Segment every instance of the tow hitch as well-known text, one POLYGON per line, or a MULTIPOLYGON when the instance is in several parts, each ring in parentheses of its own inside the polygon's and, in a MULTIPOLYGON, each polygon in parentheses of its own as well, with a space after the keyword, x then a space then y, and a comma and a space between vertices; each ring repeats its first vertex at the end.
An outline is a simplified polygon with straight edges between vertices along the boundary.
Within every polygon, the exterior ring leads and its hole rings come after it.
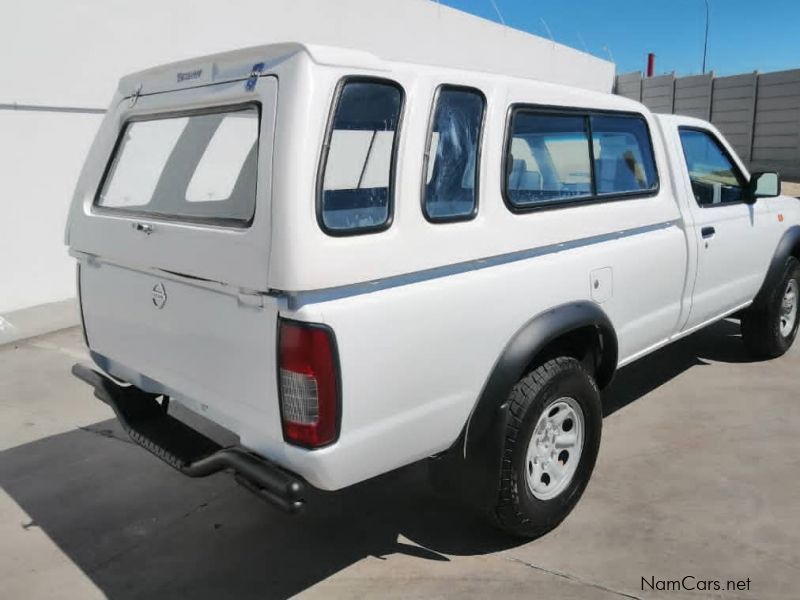
POLYGON ((72 374, 93 387, 95 396, 112 408, 121 424, 132 440, 180 472, 190 477, 204 477, 225 469, 234 471, 237 481, 267 502, 289 513, 297 513, 303 509, 305 485, 301 479, 262 457, 256 455, 239 446, 224 447, 167 413, 166 402, 160 404, 157 396, 145 392, 132 385, 121 385, 88 366, 78 362, 72 368, 72 374))

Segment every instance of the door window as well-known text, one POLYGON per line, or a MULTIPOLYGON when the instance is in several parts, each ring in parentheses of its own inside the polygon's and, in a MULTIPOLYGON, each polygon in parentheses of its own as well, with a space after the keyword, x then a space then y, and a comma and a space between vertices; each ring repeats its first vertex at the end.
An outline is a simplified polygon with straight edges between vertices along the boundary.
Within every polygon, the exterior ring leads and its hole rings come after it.
POLYGON ((743 202, 744 178, 735 164, 716 137, 708 131, 680 127, 679 133, 695 199, 700 207, 710 207, 743 202))

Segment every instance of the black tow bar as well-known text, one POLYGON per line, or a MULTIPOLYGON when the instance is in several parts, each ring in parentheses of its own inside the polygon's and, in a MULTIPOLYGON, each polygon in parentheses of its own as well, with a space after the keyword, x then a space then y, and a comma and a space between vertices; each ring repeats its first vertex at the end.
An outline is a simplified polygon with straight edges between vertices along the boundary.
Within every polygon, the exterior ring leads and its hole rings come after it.
POLYGON ((226 469, 234 471, 237 481, 265 501, 289 513, 299 513, 304 507, 305 484, 301 479, 264 458, 254 454, 239 446, 224 447, 167 413, 167 401, 159 403, 158 396, 147 393, 132 385, 122 385, 84 364, 78 363, 72 367, 72 374, 93 387, 95 396, 113 409, 119 421, 132 440, 180 472, 190 477, 204 477, 226 469))

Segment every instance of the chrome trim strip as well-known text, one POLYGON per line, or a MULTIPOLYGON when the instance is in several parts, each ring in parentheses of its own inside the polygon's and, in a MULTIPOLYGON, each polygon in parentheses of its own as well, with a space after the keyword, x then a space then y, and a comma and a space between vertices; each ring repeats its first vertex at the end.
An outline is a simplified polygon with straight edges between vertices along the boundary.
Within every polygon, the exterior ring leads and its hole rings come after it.
POLYGON ((621 230, 574 240, 547 245, 479 259, 472 260, 394 276, 384 279, 317 290, 295 292, 274 290, 271 294, 287 297, 289 309, 296 310, 305 305, 329 301, 345 297, 364 294, 386 289, 403 286, 501 265, 568 250, 587 247, 617 239, 640 235, 677 226, 681 223, 681 219, 667 221, 626 230, 621 230))

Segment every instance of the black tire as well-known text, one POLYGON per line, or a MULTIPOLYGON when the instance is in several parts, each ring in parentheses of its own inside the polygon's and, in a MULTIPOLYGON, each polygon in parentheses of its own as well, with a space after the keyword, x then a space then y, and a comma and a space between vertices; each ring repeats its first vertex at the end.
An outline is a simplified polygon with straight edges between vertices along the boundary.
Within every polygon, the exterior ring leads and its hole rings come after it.
POLYGON ((568 357, 559 357, 544 363, 519 381, 513 389, 509 398, 510 419, 506 431, 504 452, 497 503, 493 511, 494 520, 500 528, 511 534, 528 538, 539 537, 556 527, 573 509, 587 486, 597 458, 602 428, 602 410, 600 394, 593 379, 578 360, 568 357), (577 468, 569 481, 556 496, 544 500, 537 498, 529 486, 526 474, 528 447, 540 416, 561 398, 573 398, 583 413, 583 445, 577 468))
POLYGON ((763 359, 776 358, 786 353, 792 345, 797 335, 800 318, 795 318, 794 326, 787 336, 781 331, 782 321, 782 310, 785 292, 793 279, 797 289, 800 289, 800 261, 793 257, 789 257, 786 261, 782 275, 777 286, 771 290, 764 306, 757 309, 749 309, 742 314, 741 323, 741 330, 744 343, 747 350, 753 357, 763 359))

